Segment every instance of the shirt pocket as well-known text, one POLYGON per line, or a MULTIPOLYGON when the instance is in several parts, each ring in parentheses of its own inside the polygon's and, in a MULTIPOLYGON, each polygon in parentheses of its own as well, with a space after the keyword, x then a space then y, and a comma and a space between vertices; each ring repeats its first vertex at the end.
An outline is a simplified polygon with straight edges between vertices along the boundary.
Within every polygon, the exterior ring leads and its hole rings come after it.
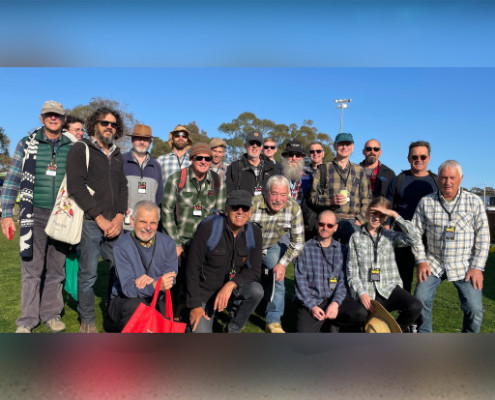
POLYGON ((473 214, 469 213, 460 213, 457 215, 456 228, 460 231, 466 232, 467 231, 471 231, 473 230, 474 220, 473 214))

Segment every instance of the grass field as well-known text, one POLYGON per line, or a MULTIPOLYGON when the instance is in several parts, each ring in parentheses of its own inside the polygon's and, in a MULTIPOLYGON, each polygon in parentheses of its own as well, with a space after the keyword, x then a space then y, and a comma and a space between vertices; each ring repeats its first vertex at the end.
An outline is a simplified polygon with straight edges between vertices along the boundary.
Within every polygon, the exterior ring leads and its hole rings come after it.
MULTIPOLYGON (((13 240, 9 242, 2 234, 0 240, 1 273, 0 288, 0 332, 14 332, 16 328, 15 321, 20 316, 20 291, 21 285, 20 262, 18 246, 18 230, 13 240)), ((443 333, 454 332, 460 332, 462 324, 462 313, 459 306, 459 301, 455 287, 447 282, 443 282, 438 289, 434 305, 433 319, 434 331, 443 333)), ((483 300, 485 311, 481 332, 495 332, 495 253, 489 257, 485 272, 483 295, 483 300)), ((99 277, 95 288, 96 298, 96 320, 98 329, 103 333, 103 304, 107 292, 108 272, 108 264, 100 261, 99 268, 99 277)), ((287 270, 286 285, 286 309, 282 324, 287 332, 295 332, 294 283, 293 279, 294 273, 292 266, 287 270)), ((64 290, 65 309, 62 318, 67 326, 66 332, 78 332, 79 328, 78 314, 76 310, 77 304, 64 290)), ((263 332, 265 324, 261 305, 252 316, 244 331, 255 333, 263 332)), ((214 331, 222 331, 228 319, 226 313, 220 313, 216 319, 214 326, 214 331)), ((44 325, 40 325, 32 332, 51 332, 44 325)))

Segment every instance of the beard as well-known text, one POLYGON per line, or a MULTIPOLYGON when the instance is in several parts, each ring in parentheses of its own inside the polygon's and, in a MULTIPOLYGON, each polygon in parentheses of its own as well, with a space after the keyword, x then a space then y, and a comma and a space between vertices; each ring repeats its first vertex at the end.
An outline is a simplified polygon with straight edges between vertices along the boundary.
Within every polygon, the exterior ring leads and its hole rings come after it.
POLYGON ((142 150, 137 149, 139 148, 133 147, 133 152, 137 154, 139 156, 145 156, 147 153, 147 149, 146 149, 142 147, 141 148, 142 150))
POLYGON ((368 155, 370 156, 365 157, 365 165, 371 165, 375 163, 378 159, 377 157, 373 155, 368 155))
POLYGON ((295 165, 289 162, 286 158, 282 158, 281 165, 282 163, 283 171, 283 175, 288 179, 292 181, 296 181, 300 179, 302 174, 304 162, 304 158, 303 158, 295 165))
POLYGON ((113 143, 113 136, 110 137, 102 136, 97 130, 96 135, 100 142, 106 145, 109 145, 113 143))
POLYGON ((188 140, 179 140, 177 141, 173 141, 173 147, 179 149, 177 150, 181 150, 187 147, 188 145, 188 140))

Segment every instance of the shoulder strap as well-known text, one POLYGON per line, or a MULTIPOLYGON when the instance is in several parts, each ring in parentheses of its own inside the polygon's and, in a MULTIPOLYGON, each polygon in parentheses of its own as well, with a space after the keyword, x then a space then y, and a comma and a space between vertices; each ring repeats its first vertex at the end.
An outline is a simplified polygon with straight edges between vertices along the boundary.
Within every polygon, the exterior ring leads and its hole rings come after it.
POLYGON ((221 183, 219 175, 215 171, 211 171, 212 179, 212 183, 214 191, 217 192, 220 190, 221 183))
POLYGON ((437 182, 438 176, 430 170, 428 170, 428 173, 433 180, 437 189, 438 192, 439 190, 438 184, 437 182))
POLYGON ((397 177, 396 181, 394 194, 393 201, 393 206, 395 210, 396 208, 398 195, 403 184, 405 179, 405 172, 407 171, 401 171, 401 172, 397 177))
POLYGON ((254 236, 253 227, 251 222, 247 222, 246 225, 247 226, 246 233, 246 243, 248 250, 247 264, 248 268, 251 268, 250 258, 251 252, 255 247, 255 241, 254 236))
POLYGON ((220 240, 223 228, 223 217, 214 213, 213 215, 209 216, 202 221, 202 223, 213 219, 213 224, 209 239, 208 239, 206 244, 208 252, 211 252, 218 244, 220 240))
POLYGON ((323 163, 319 165, 318 168, 320 172, 320 187, 324 190, 326 190, 328 182, 327 177, 328 168, 326 163, 323 163))
POLYGON ((179 194, 183 189, 185 185, 187 177, 187 171, 188 167, 184 167, 186 168, 182 168, 181 171, 180 180, 177 189, 177 193, 179 194))

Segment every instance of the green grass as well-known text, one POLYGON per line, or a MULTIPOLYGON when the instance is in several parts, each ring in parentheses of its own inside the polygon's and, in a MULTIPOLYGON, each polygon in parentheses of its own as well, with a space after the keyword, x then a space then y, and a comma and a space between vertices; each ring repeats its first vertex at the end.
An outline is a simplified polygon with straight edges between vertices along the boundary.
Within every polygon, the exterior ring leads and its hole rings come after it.
MULTIPOLYGON (((21 282, 20 263, 18 243, 18 230, 12 241, 8 241, 2 234, 0 240, 1 270, 0 291, 0 332, 14 332, 16 328, 15 321, 20 316, 20 296, 21 282)), ((433 308, 433 324, 435 332, 460 332, 462 324, 462 312, 460 308, 457 292, 454 286, 445 280, 438 289, 433 308)), ((485 312, 481 332, 495 332, 495 253, 490 255, 485 271, 483 294, 483 301, 485 312)), ((96 323, 99 331, 103 332, 103 306, 108 284, 108 264, 104 262, 99 262, 98 279, 95 286, 96 302, 96 323)), ((295 273, 291 264, 287 269, 286 280, 286 305, 285 314, 282 320, 282 325, 287 332, 295 332, 295 307, 293 300, 295 295, 293 278, 295 273)), ((79 328, 78 314, 76 309, 77 303, 64 291, 65 308, 62 318, 67 326, 66 332, 78 332, 79 328)), ((245 327, 244 332, 257 333, 264 332, 265 323, 263 311, 263 305, 260 305, 245 327)), ((213 329, 218 332, 223 331, 228 321, 228 314, 224 312, 218 314, 213 329)), ((32 332, 51 332, 46 326, 40 325, 32 332)))

